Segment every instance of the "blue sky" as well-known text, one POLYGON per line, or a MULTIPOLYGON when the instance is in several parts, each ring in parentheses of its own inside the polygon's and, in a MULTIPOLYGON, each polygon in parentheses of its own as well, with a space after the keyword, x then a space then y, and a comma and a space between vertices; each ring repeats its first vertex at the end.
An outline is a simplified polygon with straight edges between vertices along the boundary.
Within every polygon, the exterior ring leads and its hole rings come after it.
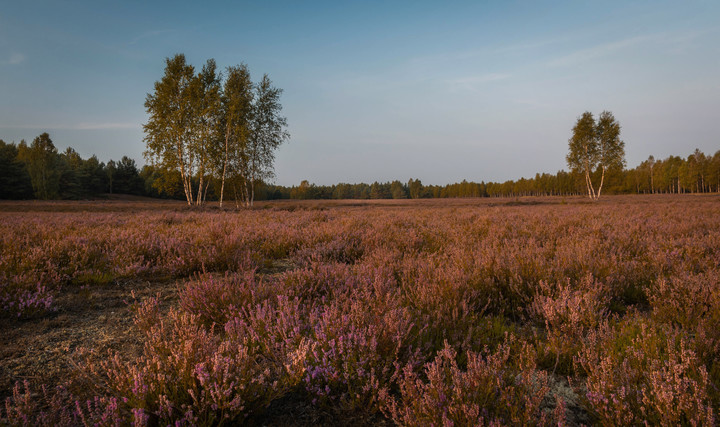
POLYGON ((104 161, 128 155, 143 165, 144 99, 163 74, 164 58, 182 52, 198 69, 209 58, 215 58, 220 68, 245 62, 256 81, 265 73, 284 91, 282 102, 292 138, 277 151, 276 183, 290 186, 304 179, 320 184, 420 179, 426 184, 444 184, 465 179, 502 181, 567 168, 564 160, 573 123, 582 112, 611 110, 623 127, 628 165, 634 166, 651 154, 662 159, 672 154, 686 156, 696 147, 710 154, 720 149, 717 125, 720 120, 720 2, 714 1, 583 1, 411 2, 389 1, 188 2, 96 1, 3 1, 0 10, 0 138, 8 142, 32 139, 46 130, 61 151, 70 145, 85 157, 95 154, 104 161))

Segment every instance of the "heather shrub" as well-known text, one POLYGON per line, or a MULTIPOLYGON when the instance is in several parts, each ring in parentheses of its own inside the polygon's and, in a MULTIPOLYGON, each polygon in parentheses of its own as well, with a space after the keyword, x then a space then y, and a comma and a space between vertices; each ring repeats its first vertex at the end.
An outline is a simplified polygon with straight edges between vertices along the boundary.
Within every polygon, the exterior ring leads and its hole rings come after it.
POLYGON ((0 424, 6 425, 25 426, 52 426, 56 425, 69 426, 76 423, 77 419, 68 407, 67 402, 59 402, 59 393, 52 394, 44 385, 41 390, 42 400, 37 398, 40 393, 33 393, 29 382, 26 379, 22 384, 16 383, 12 391, 12 396, 5 399, 4 406, 4 411, 0 409, 0 424), (53 403, 50 409, 43 408, 47 401, 53 403))
POLYGON ((659 321, 673 325, 689 331, 697 328, 709 322, 717 321, 720 316, 720 270, 713 270, 705 273, 676 275, 669 278, 661 278, 653 285, 649 286, 649 301, 652 308, 653 317, 659 321))
POLYGON ((548 415, 541 410, 541 404, 549 391, 547 376, 544 372, 536 370, 533 364, 532 350, 524 345, 517 361, 511 361, 511 345, 502 345, 494 352, 467 352, 467 368, 461 369, 457 362, 457 352, 447 343, 433 361, 426 364, 422 373, 418 373, 415 366, 406 365, 399 376, 399 395, 396 397, 386 389, 382 393, 385 411, 397 424, 405 425, 541 425, 549 422, 548 415))
POLYGON ((311 304, 315 301, 324 301, 345 294, 353 289, 354 276, 349 265, 339 263, 325 263, 311 262, 304 267, 282 273, 274 279, 276 288, 281 292, 289 297, 296 297, 311 304))
POLYGON ((185 311, 197 315, 199 321, 209 326, 213 324, 224 325, 234 314, 240 308, 258 303, 270 297, 274 290, 262 280, 257 278, 255 270, 236 273, 227 273, 223 276, 205 273, 197 275, 194 280, 190 280, 178 290, 180 305, 185 311))
POLYGON ((123 293, 143 282, 177 279, 178 307, 160 306, 157 298, 133 305, 139 350, 93 357, 87 391, 69 384, 76 397, 65 391, 23 391, 21 383, 0 421, 15 424, 212 424, 253 422, 273 400, 303 400, 309 411, 369 421, 381 411, 401 424, 540 424, 553 396, 545 392, 549 380, 555 394, 564 396, 573 421, 603 424, 689 424, 713 421, 720 402, 720 268, 720 239, 719 206, 714 198, 618 203, 608 197, 607 202, 509 206, 506 200, 457 201, 344 208, 279 210, 82 213, 35 212, 20 216, 0 213, 0 308, 4 316, 34 317, 51 311, 57 302, 72 304, 61 292, 72 287, 121 287, 111 292, 123 293), (571 375, 576 395, 557 391, 564 381, 559 375, 571 375))
POLYGON ((136 325, 142 330, 145 342, 143 352, 137 359, 128 361, 115 354, 96 366, 88 365, 90 373, 104 382, 110 395, 121 397, 123 408, 129 408, 135 418, 143 424, 176 423, 183 425, 234 423, 241 422, 250 415, 262 410, 275 398, 285 393, 293 381, 298 382, 302 372, 302 346, 289 356, 294 361, 290 364, 283 358, 263 352, 264 347, 253 341, 253 335, 236 333, 239 327, 231 326, 227 336, 219 335, 203 326, 197 315, 171 309, 166 317, 160 316, 157 306, 157 299, 153 298, 143 303, 138 310, 136 325))
POLYGON ((450 257, 423 254, 403 260, 399 274, 400 288, 402 299, 402 305, 411 309, 416 319, 416 323, 423 326, 422 331, 418 339, 424 353, 432 355, 443 347, 445 340, 462 351, 482 349, 484 345, 493 344, 493 330, 488 328, 488 320, 502 318, 502 316, 485 317, 493 312, 487 308, 492 307, 501 297, 489 287, 478 283, 470 272, 450 257))
POLYGON ((310 245, 304 245, 294 253, 294 259, 301 265, 307 265, 314 262, 333 263, 331 262, 350 264, 354 263, 362 257, 365 251, 361 239, 357 231, 341 229, 339 233, 330 234, 325 238, 317 242, 310 242, 310 245))
POLYGON ((79 425, 88 426, 119 426, 127 424, 125 420, 127 415, 122 411, 117 398, 96 396, 91 399, 83 401, 77 399, 61 386, 51 389, 43 385, 40 392, 32 391, 30 384, 27 380, 22 383, 16 383, 12 391, 12 396, 5 399, 4 411, 0 406, 0 424, 18 426, 75 426, 79 425))
POLYGON ((676 330, 655 325, 640 317, 634 316, 613 325, 607 324, 597 331, 591 331, 575 361, 587 376, 585 381, 586 391, 585 396, 587 408, 599 423, 611 425, 714 425, 715 417, 709 395, 710 382, 707 371, 688 344, 687 340, 676 330))
POLYGON ((707 369, 713 385, 710 389, 717 408, 720 403, 720 349, 720 270, 710 270, 704 273, 676 275, 666 279, 661 279, 648 290, 653 318, 660 322, 678 327, 688 335, 692 337, 691 341, 692 347, 707 369))
POLYGON ((572 359, 580 349, 582 341, 589 332, 596 329, 607 316, 608 299, 605 287, 589 275, 573 286, 569 280, 552 285, 541 281, 536 296, 530 310, 531 314, 539 323, 544 324, 546 335, 545 350, 550 357, 554 354, 554 364, 550 365, 554 374, 560 367, 560 373, 567 374, 572 373, 572 359))
POLYGON ((381 289, 381 284, 376 284, 376 288, 360 290, 350 298, 337 299, 314 311, 310 323, 313 327, 311 334, 314 345, 307 359, 307 369, 304 379, 305 388, 311 395, 315 405, 338 411, 366 412, 370 416, 379 410, 378 393, 382 387, 387 387, 395 376, 398 364, 417 364, 420 356, 413 344, 418 331, 410 311, 399 306, 396 293, 391 286, 381 289))
POLYGON ((284 296, 278 296, 274 298, 269 298, 253 306, 249 305, 236 311, 235 316, 228 321, 224 328, 226 341, 240 343, 256 355, 256 359, 264 361, 270 377, 277 379, 274 385, 278 392, 275 397, 282 395, 285 391, 298 385, 305 371, 306 357, 314 345, 308 337, 311 332, 308 309, 298 298, 290 299, 284 296))
POLYGON ((0 307, 3 313, 18 317, 30 317, 38 314, 42 314, 52 309, 54 294, 43 282, 44 275, 40 274, 38 279, 35 275, 29 274, 7 275, 0 272, 0 307))

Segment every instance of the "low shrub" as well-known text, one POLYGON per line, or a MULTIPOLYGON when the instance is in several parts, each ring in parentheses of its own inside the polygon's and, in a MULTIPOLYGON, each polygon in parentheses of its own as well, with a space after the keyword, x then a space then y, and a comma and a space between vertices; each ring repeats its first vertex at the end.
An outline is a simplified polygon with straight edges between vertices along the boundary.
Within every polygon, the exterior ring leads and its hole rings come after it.
POLYGON ((585 383, 586 391, 585 396, 587 408, 599 423, 610 425, 639 425, 643 424, 671 426, 682 425, 715 425, 715 416, 709 393, 710 384, 707 371, 688 344, 687 340, 676 330, 656 325, 637 315, 614 324, 607 324, 597 331, 591 331, 575 361, 587 376, 585 383))
MULTIPOLYGON (((422 373, 418 373, 413 365, 406 365, 398 379, 400 392, 397 398, 384 389, 382 396, 386 413, 399 425, 420 425, 424 426, 439 425, 542 425, 550 422, 550 416, 542 411, 542 403, 549 391, 547 374, 534 368, 531 349, 526 345, 516 361, 511 361, 511 345, 503 344, 494 352, 467 352, 467 368, 462 370, 458 365, 456 351, 447 343, 433 361, 425 365, 422 373)), ((555 416, 560 420, 564 417, 560 410, 555 416)))

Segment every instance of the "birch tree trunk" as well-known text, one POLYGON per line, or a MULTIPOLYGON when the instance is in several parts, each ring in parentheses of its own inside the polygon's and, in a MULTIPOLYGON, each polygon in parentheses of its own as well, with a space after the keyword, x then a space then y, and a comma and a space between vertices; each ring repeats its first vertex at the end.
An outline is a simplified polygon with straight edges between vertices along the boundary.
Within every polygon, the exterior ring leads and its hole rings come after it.
POLYGON ((202 173, 200 175, 198 190, 197 192, 196 203, 195 201, 196 206, 201 206, 203 201, 202 198, 202 194, 204 181, 204 177, 202 173))
POLYGON ((205 188, 203 192, 203 203, 205 203, 207 199, 207 192, 209 187, 210 181, 210 179, 208 179, 205 184, 205 188))
POLYGON ((229 126, 226 130, 225 141, 225 153, 223 167, 221 186, 221 191, 219 205, 221 209, 223 205, 224 187, 226 174, 228 159, 228 148, 229 130, 229 126))
POLYGON ((250 188, 250 200, 249 198, 250 203, 249 206, 252 207, 253 207, 254 199, 254 181, 255 180, 251 179, 250 188))
POLYGON ((248 208, 250 207, 249 194, 248 181, 249 183, 248 179, 245 179, 244 182, 243 190, 244 194, 243 195, 244 197, 245 207, 248 208))
POLYGON ((235 203, 235 207, 238 211, 240 207, 238 201, 238 196, 237 189, 235 183, 233 183, 233 191, 235 203))
POLYGON ((601 180, 597 194, 595 200, 598 200, 600 196, 604 181, 605 169, 606 169, 604 165, 602 168, 601 180))

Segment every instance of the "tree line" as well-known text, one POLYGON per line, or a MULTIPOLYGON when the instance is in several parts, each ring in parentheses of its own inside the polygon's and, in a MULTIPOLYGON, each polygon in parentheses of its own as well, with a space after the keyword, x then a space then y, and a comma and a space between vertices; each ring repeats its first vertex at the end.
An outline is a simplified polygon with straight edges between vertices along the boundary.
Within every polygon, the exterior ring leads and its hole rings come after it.
POLYGON ((604 188, 609 194, 648 193, 697 193, 720 192, 720 150, 711 156, 697 149, 686 158, 672 156, 659 161, 652 156, 633 169, 625 169, 625 144, 620 138, 620 125, 610 111, 603 111, 596 120, 587 110, 578 118, 569 140, 566 160, 570 170, 501 182, 464 182, 445 185, 423 185, 419 179, 411 179, 406 183, 398 181, 319 186, 304 180, 298 186, 286 187, 267 184, 273 177, 274 150, 288 137, 285 118, 280 116, 279 89, 273 87, 266 74, 258 84, 252 84, 247 65, 228 67, 226 77, 217 72, 214 60, 209 59, 197 76, 182 54, 166 60, 165 76, 155 84, 155 92, 147 95, 145 106, 150 118, 145 126, 148 164, 139 171, 132 159, 124 157, 118 162, 101 163, 94 155, 85 161, 71 147, 59 155, 48 133, 41 134, 29 145, 23 140, 18 146, 0 141, 0 198, 76 199, 93 197, 107 192, 185 199, 189 205, 201 205, 207 200, 218 200, 222 208, 227 182, 237 206, 251 207, 254 199, 377 199, 573 195, 585 193, 596 201, 604 188))
MULTIPOLYGON (((0 199, 86 199, 104 197, 108 193, 135 195, 186 200, 185 188, 179 171, 162 170, 149 164, 138 169, 135 160, 125 156, 118 161, 102 162, 94 155, 84 160, 72 147, 59 153, 48 134, 44 132, 31 142, 7 143, 0 139, 0 199)), ((417 198, 494 197, 541 196, 557 195, 564 196, 587 194, 587 182, 584 171, 572 172, 561 170, 555 174, 539 173, 533 177, 501 182, 476 182, 466 181, 444 185, 425 185, 418 179, 411 179, 407 182, 341 183, 327 186, 317 185, 304 181, 296 186, 276 186, 263 179, 255 180, 251 191, 257 200, 286 199, 394 199, 417 198)), ((611 194, 701 193, 720 192, 720 150, 710 156, 697 149, 686 157, 670 156, 662 160, 651 156, 632 169, 614 170, 605 176, 604 193, 611 194)), ((205 200, 219 201, 223 192, 221 180, 213 180, 208 184, 204 183, 205 200)), ((597 170, 591 173, 592 182, 599 182, 603 171, 597 170)), ((190 181, 193 188, 200 188, 199 176, 190 181)))
POLYGON ((117 162, 112 160, 104 164, 94 155, 85 160, 70 146, 64 152, 59 153, 48 133, 42 133, 29 144, 23 139, 19 144, 7 143, 0 139, 0 199, 83 199, 94 198, 109 193, 116 193, 140 195, 146 195, 145 182, 136 165, 135 161, 126 156, 117 162))
MULTIPOLYGON (((423 185, 419 179, 411 179, 406 183, 398 181, 351 184, 343 183, 328 186, 316 185, 303 181, 300 185, 291 187, 269 186, 265 192, 271 198, 308 199, 386 199, 431 198, 497 197, 547 196, 575 196, 588 194, 588 180, 584 169, 574 172, 560 170, 556 174, 538 173, 533 177, 501 182, 479 182, 465 181, 444 185, 423 185)), ((607 169, 604 178, 602 168, 589 173, 590 181, 598 183, 603 181, 603 194, 709 193, 720 193, 720 150, 713 155, 708 155, 697 149, 687 157, 671 156, 663 160, 657 160, 651 156, 633 169, 607 169)))

